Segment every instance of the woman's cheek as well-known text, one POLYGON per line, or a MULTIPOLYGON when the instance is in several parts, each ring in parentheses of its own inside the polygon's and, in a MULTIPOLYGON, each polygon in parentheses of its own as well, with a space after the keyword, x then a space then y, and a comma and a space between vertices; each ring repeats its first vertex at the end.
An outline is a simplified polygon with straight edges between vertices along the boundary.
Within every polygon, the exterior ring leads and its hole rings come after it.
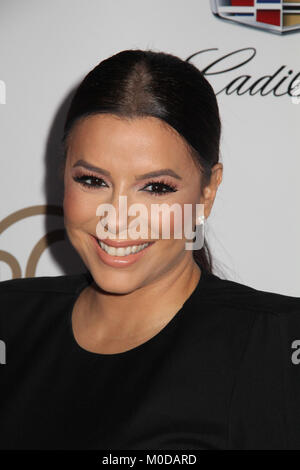
POLYGON ((64 199, 63 203, 64 215, 66 222, 73 225, 77 225, 82 223, 90 219, 93 212, 94 214, 94 218, 96 214, 93 210, 93 206, 91 207, 91 203, 86 195, 81 191, 72 187, 67 187, 65 190, 64 199))

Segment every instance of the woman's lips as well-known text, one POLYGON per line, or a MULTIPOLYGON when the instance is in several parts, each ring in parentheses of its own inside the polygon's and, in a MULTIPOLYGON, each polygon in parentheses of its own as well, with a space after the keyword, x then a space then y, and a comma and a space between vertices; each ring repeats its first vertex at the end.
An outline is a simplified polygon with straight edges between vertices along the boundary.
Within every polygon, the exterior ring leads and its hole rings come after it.
MULTIPOLYGON (((112 267, 125 267, 130 265, 138 261, 155 242, 150 242, 144 241, 141 243, 137 242, 124 244, 122 240, 122 245, 118 244, 118 247, 130 246, 134 245, 138 245, 146 243, 151 243, 139 252, 123 256, 114 256, 107 253, 101 247, 98 242, 98 240, 95 236, 91 235, 91 237, 97 253, 102 262, 112 267)), ((109 243, 102 241, 108 245, 113 246, 109 243)), ((116 243, 114 246, 116 247, 116 243)))

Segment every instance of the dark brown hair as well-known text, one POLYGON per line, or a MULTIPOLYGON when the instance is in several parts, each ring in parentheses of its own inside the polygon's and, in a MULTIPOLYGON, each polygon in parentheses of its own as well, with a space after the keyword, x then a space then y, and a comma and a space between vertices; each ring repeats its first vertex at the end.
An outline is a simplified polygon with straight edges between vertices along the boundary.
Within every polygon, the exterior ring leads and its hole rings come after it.
MULTIPOLYGON (((214 91, 199 69, 190 63, 171 54, 149 50, 132 49, 122 51, 104 60, 88 73, 75 92, 66 118, 62 142, 65 161, 68 137, 75 123, 80 119, 93 114, 106 113, 114 114, 126 118, 132 118, 146 116, 156 117, 167 123, 179 133, 186 144, 187 148, 202 174, 201 191, 209 183, 211 175, 211 167, 219 161, 219 150, 221 127, 218 105, 214 91)), ((202 248, 193 252, 194 259, 198 265, 211 273, 213 268, 211 255, 206 239, 202 248)))

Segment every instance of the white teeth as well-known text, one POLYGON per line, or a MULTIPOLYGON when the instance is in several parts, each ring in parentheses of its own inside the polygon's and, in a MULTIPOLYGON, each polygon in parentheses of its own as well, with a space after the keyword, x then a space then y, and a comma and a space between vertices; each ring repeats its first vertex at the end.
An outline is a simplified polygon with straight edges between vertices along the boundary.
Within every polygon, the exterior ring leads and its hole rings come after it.
POLYGON ((126 247, 125 250, 125 255, 129 255, 131 252, 131 248, 130 247, 126 247))
POLYGON ((140 245, 136 245, 125 247, 116 248, 107 245, 103 242, 99 240, 98 241, 98 242, 102 249, 107 253, 112 256, 120 256, 120 257, 139 252, 140 251, 149 245, 149 243, 147 243, 140 245))

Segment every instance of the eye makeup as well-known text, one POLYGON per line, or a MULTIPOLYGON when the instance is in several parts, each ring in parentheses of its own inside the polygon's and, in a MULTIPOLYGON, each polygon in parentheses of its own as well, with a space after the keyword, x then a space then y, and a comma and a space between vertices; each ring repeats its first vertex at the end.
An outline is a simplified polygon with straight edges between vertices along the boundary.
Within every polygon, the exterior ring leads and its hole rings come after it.
MULTIPOLYGON (((178 190, 176 185, 164 179, 152 179, 138 191, 144 191, 150 194, 150 195, 154 195, 158 196, 165 195, 172 192, 176 192, 178 190), (157 189, 151 190, 144 189, 150 186, 157 189)), ((82 173, 73 177, 73 180, 89 190, 94 190, 105 187, 108 187, 106 183, 103 178, 87 173, 82 173), (105 186, 103 186, 103 182, 105 186)))

